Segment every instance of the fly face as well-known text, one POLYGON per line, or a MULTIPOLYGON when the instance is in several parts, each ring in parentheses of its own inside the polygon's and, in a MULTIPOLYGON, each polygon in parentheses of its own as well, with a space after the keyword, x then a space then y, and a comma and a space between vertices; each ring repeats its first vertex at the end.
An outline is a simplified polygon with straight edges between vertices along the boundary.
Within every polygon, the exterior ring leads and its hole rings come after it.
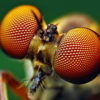
POLYGON ((84 83, 93 79, 98 74, 100 62, 100 55, 99 53, 100 49, 100 45, 99 36, 96 35, 95 32, 89 29, 85 28, 79 28, 73 29, 69 32, 68 30, 75 27, 79 27, 81 25, 77 24, 75 20, 71 23, 69 22, 68 21, 69 25, 67 28, 66 20, 65 18, 62 23, 62 24, 66 24, 65 26, 60 26, 59 22, 53 25, 54 24, 48 24, 46 29, 46 25, 39 10, 36 7, 28 5, 25 5, 17 7, 16 8, 9 12, 3 20, 1 26, 0 40, 2 47, 5 52, 6 53, 11 56, 18 59, 27 58, 25 59, 30 59, 32 63, 34 72, 33 76, 29 81, 29 95, 33 95, 43 82, 43 81, 46 77, 51 75, 54 71, 62 78, 68 81, 75 83, 84 83), (63 31, 61 30, 57 31, 57 27, 59 27, 59 26, 64 30, 63 31), (55 25, 58 24, 58 26, 55 25))
POLYGON ((52 60, 54 56, 55 51, 57 46, 59 36, 57 32, 57 27, 55 25, 49 24, 48 25, 46 30, 41 30, 38 34, 34 36, 30 44, 28 51, 27 58, 29 58, 32 62, 33 66, 34 74, 32 78, 29 83, 32 85, 29 85, 29 91, 30 95, 34 94, 34 93, 36 90, 40 85, 45 78, 47 76, 51 75, 52 71, 53 73, 52 63, 53 65, 53 60, 52 60))

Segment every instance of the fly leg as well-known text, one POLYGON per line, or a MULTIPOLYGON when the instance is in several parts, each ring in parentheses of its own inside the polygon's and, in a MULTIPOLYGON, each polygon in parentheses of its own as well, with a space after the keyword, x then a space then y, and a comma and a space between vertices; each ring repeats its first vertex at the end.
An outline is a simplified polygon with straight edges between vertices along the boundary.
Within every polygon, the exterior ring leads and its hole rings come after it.
POLYGON ((21 98, 23 99, 21 100, 30 100, 27 93, 27 89, 22 85, 21 84, 18 80, 16 80, 14 76, 13 76, 9 73, 4 71, 0 71, 0 100, 8 100, 6 93, 5 83, 6 84, 7 84, 15 94, 21 98))

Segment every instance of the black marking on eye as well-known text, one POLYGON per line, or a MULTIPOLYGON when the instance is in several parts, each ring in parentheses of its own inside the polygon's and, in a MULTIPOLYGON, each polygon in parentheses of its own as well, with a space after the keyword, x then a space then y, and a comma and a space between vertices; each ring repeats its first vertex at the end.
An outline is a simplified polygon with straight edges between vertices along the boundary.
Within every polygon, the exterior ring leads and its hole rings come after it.
POLYGON ((37 30, 40 29, 42 29, 41 25, 42 21, 42 18, 39 20, 33 10, 30 11, 33 13, 33 14, 38 24, 38 26, 37 30))
POLYGON ((35 33, 37 33, 38 30, 40 30, 40 38, 42 38, 43 40, 44 34, 44 30, 42 28, 42 23, 43 19, 42 18, 39 20, 33 10, 31 10, 38 24, 38 26, 35 33))

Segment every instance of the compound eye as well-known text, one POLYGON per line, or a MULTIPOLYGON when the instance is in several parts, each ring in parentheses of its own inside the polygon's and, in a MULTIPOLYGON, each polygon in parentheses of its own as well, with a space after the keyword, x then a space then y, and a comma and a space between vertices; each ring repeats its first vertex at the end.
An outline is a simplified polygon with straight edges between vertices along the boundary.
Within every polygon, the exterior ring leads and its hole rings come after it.
POLYGON ((93 79, 99 72, 98 72, 100 65, 100 43, 99 38, 92 30, 84 28, 76 28, 71 30, 66 34, 65 35, 62 39, 58 47, 55 55, 54 64, 54 68, 57 73, 64 79, 73 83, 78 83, 78 84, 87 82, 93 79))
POLYGON ((40 11, 35 7, 30 5, 23 5, 18 7, 17 7, 10 11, 5 17, 2 22, 1 26, 1 30, 0 39, 2 47, 7 54, 15 58, 20 58, 18 59, 25 57, 26 54, 30 43, 34 35, 35 34, 38 27, 38 24, 37 19, 39 22, 43 19, 42 18, 40 11))

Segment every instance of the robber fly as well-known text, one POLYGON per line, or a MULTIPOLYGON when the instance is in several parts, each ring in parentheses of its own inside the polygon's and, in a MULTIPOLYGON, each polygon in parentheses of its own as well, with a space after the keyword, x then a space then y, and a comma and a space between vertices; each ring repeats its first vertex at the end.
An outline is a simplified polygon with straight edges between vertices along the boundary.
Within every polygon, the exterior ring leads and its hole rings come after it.
POLYGON ((35 6, 27 5, 23 5, 18 7, 17 7, 10 11, 4 18, 1 24, 1 31, 0 38, 2 49, 3 49, 5 53, 14 58, 21 59, 30 59, 32 63, 34 73, 32 77, 29 81, 29 95, 33 95, 41 84, 42 84, 46 77, 52 75, 53 73, 57 73, 61 78, 67 81, 77 84, 85 83, 91 80, 98 75, 99 71, 99 67, 100 55, 99 53, 100 47, 99 35, 91 29, 92 29, 91 22, 95 27, 96 25, 86 18, 85 17, 86 20, 84 21, 84 18, 82 19, 78 22, 77 19, 80 15, 77 17, 75 14, 74 18, 69 17, 69 19, 64 18, 59 21, 56 21, 51 24, 46 25, 44 20, 40 12, 35 6), (82 25, 81 21, 84 22, 84 23, 82 25), (62 21, 63 25, 59 23, 61 23, 62 21), (66 23, 71 23, 69 24, 66 23))

